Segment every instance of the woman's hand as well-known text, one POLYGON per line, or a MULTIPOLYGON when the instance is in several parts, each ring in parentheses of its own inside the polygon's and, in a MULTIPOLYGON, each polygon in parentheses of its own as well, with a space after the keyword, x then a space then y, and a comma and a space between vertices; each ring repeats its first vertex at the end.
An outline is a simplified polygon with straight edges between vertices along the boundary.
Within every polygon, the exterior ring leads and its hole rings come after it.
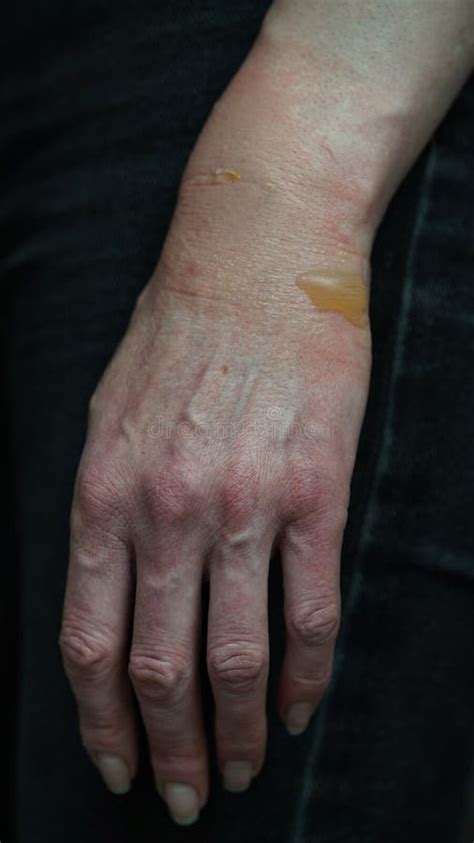
MULTIPOLYGON (((216 704, 216 739, 220 766, 230 787, 242 789, 263 764, 266 738, 265 707, 268 665, 267 580, 271 549, 278 543, 282 553, 288 645, 280 685, 279 708, 291 729, 303 729, 328 684, 339 617, 339 556, 348 503, 350 479, 367 392, 370 360, 369 325, 359 326, 340 313, 319 311, 294 279, 306 269, 362 272, 361 260, 353 255, 329 255, 322 241, 301 239, 300 224, 290 231, 290 218, 310 213, 281 187, 271 190, 243 180, 215 185, 184 184, 173 225, 156 273, 139 300, 130 327, 91 402, 88 436, 77 479, 71 523, 71 556, 62 638, 64 660, 79 704, 83 740, 93 756, 120 756, 133 776, 138 762, 129 681, 134 685, 148 733, 151 756, 157 783, 183 783, 197 790, 196 810, 206 801, 208 771, 197 670, 198 664, 201 579, 210 577, 210 598, 207 661, 216 704), (133 613, 133 639, 129 653, 129 621, 133 613)), ((106 759, 104 770, 111 786, 121 788, 129 777, 106 759)))
POLYGON ((156 272, 140 297, 127 332, 91 401, 88 435, 77 477, 71 520, 71 552, 61 639, 64 662, 77 700, 84 743, 113 792, 125 792, 138 764, 132 690, 136 692, 147 731, 156 783, 178 822, 193 822, 208 796, 208 757, 201 713, 198 667, 201 581, 210 578, 207 662, 215 699, 217 757, 228 788, 242 791, 263 765, 266 739, 265 704, 268 667, 267 576, 273 547, 282 553, 287 649, 279 686, 279 711, 293 732, 303 730, 328 684, 339 617, 339 558, 349 496, 349 487, 367 395, 370 366, 370 333, 367 317, 368 257, 376 222, 395 180, 385 139, 400 134, 375 79, 369 85, 356 69, 350 86, 335 59, 337 92, 350 91, 342 105, 326 86, 314 83, 321 71, 308 49, 282 48, 268 36, 260 40, 213 111, 185 171, 172 224, 156 272), (367 120, 362 129, 359 89, 367 91, 367 120), (320 109, 313 102, 319 89, 320 109))

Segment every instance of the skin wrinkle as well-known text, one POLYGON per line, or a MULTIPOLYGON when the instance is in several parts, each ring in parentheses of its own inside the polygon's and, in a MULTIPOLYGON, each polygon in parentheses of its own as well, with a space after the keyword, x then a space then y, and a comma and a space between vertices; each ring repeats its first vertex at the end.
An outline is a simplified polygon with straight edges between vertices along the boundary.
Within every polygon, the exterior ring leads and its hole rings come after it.
POLYGON ((356 326, 364 329, 368 329, 367 294, 362 277, 354 273, 344 273, 325 270, 312 269, 298 275, 295 281, 296 286, 306 293, 314 306, 320 310, 339 313, 346 319, 356 326))

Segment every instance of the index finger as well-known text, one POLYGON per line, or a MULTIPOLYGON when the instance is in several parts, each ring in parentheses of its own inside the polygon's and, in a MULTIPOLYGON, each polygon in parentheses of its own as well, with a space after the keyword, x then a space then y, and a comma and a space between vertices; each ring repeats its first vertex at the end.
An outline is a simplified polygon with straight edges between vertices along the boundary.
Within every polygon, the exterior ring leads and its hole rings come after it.
POLYGON ((127 672, 127 658, 133 586, 132 556, 130 547, 114 533, 104 529, 104 523, 95 505, 90 507, 80 495, 74 502, 71 518, 70 556, 62 623, 59 641, 65 669, 77 701, 81 735, 85 746, 109 789, 116 794, 127 793, 138 766, 138 749, 132 691, 127 672))

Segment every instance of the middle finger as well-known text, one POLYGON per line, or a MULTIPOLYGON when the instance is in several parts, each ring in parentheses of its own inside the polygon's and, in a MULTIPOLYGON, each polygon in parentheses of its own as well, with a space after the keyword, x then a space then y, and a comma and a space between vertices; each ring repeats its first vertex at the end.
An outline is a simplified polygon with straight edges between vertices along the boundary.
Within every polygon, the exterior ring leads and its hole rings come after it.
POLYGON ((210 595, 208 621, 207 664, 215 701, 215 731, 218 762, 224 777, 224 786, 231 791, 242 791, 248 787, 252 777, 260 770, 264 760, 267 728, 265 712, 269 659, 267 608, 268 573, 272 539, 251 540, 234 538, 230 541, 225 538, 216 545, 210 557, 209 566, 210 595))
POLYGON ((195 543, 186 542, 177 530, 176 535, 166 534, 166 541, 160 541, 156 535, 148 537, 137 550, 137 582, 133 638, 130 661, 130 675, 137 694, 148 737, 151 760, 158 789, 167 802, 174 819, 182 825, 194 822, 208 795, 208 759, 202 712, 198 665, 201 612, 201 593, 202 567, 199 563, 200 549, 195 543))

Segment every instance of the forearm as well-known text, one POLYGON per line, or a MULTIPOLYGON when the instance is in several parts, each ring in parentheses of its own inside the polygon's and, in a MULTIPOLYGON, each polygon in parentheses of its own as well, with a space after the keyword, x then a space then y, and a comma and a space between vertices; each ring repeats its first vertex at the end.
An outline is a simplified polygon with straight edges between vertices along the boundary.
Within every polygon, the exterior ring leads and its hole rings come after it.
MULTIPOLYGON (((238 173, 241 197, 242 185, 249 182, 264 193, 275 189, 281 198, 281 217, 297 212, 294 199, 305 204, 299 227, 302 243, 306 232, 315 245, 315 223, 326 248, 351 250, 350 238, 355 251, 365 252, 390 197, 438 123, 471 69, 473 58, 474 4, 465 0, 438 0, 394 3, 387 0, 276 0, 268 13, 251 52, 213 110, 188 163, 183 181, 204 181, 219 168, 238 173)), ((225 173, 213 178, 225 182, 225 173)))
POLYGON ((323 135, 328 125, 333 152, 348 164, 352 175, 366 173, 374 214, 379 218, 391 194, 430 136, 472 68, 474 60, 474 0, 322 0, 276 0, 266 18, 261 36, 280 49, 282 68, 287 54, 299 69, 299 77, 293 88, 295 96, 304 97, 304 118, 323 135))

